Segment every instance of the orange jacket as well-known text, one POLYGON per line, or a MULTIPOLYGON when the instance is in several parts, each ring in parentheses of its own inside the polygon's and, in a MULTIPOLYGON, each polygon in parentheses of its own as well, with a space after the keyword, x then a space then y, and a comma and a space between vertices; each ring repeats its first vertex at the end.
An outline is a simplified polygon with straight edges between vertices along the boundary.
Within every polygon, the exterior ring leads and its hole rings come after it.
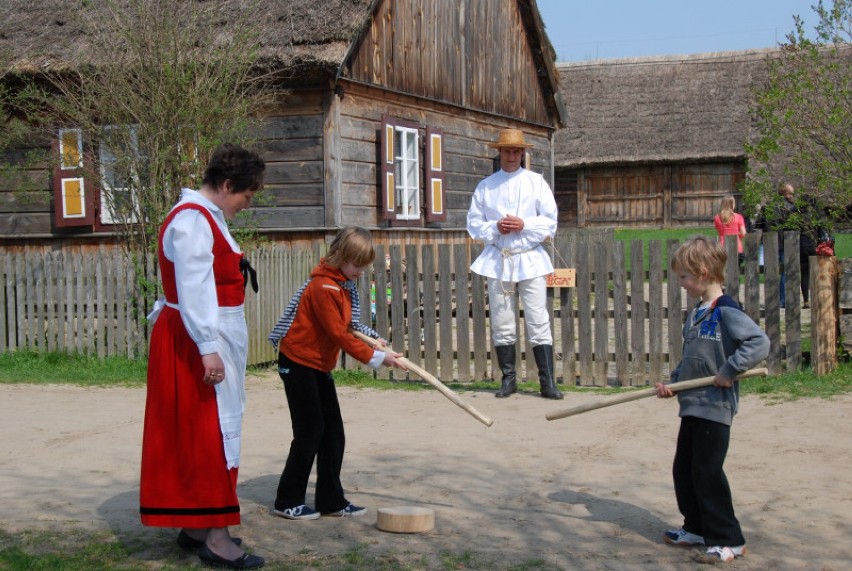
POLYGON ((374 354, 374 350, 353 335, 349 329, 352 316, 350 293, 338 284, 346 279, 339 269, 321 262, 312 270, 310 282, 303 293, 293 322, 286 336, 279 343, 279 350, 293 361, 305 366, 325 372, 331 372, 336 366, 341 349, 362 363, 368 363, 374 354))

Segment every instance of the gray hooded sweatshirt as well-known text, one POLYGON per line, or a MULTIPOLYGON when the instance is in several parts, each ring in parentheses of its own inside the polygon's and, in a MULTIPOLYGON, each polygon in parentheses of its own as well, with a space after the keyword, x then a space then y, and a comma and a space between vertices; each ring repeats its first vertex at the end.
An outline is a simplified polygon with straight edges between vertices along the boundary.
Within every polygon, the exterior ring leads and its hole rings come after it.
MULTIPOLYGON (((768 356, 770 344, 767 336, 750 317, 743 312, 739 303, 727 295, 722 295, 709 307, 700 311, 698 305, 690 311, 683 329, 683 357, 680 363, 671 373, 671 383, 722 374, 730 379, 760 363, 768 356)), ((679 417, 691 416, 717 422, 730 426, 738 408, 739 392, 739 382, 735 381, 731 388, 719 388, 714 385, 677 392, 680 408, 679 417)))

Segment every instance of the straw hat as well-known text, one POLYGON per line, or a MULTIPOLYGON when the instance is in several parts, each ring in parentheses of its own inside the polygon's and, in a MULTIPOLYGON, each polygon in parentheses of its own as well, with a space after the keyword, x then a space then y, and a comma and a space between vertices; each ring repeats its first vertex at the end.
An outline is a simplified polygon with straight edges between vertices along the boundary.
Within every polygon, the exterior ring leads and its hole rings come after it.
POLYGON ((499 149, 500 148, 529 148, 533 146, 532 144, 527 144, 525 141, 523 131, 516 129, 503 129, 500 133, 498 142, 488 143, 488 146, 499 149))

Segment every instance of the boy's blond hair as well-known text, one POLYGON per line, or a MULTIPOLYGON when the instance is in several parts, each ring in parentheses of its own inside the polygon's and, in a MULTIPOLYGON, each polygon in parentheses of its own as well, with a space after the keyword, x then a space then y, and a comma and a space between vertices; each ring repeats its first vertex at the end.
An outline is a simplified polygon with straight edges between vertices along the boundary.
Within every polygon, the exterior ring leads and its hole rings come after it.
POLYGON ((689 239, 678 248, 671 260, 671 269, 675 272, 685 271, 698 278, 704 278, 720 284, 724 282, 725 266, 727 259, 727 253, 718 241, 702 236, 696 236, 689 239))
POLYGON ((324 259, 325 263, 339 268, 345 263, 350 262, 356 266, 362 267, 371 264, 375 258, 375 253, 370 232, 362 227, 346 227, 339 232, 332 242, 324 259))

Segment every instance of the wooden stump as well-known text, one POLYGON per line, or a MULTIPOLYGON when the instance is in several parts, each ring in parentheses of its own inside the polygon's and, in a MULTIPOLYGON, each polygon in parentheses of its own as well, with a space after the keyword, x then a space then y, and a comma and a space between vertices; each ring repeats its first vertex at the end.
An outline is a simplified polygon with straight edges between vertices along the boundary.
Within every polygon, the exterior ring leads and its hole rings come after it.
POLYGON ((395 533, 421 533, 431 531, 434 527, 434 510, 427 508, 411 506, 394 506, 396 507, 379 508, 377 512, 377 526, 379 530, 395 533))

